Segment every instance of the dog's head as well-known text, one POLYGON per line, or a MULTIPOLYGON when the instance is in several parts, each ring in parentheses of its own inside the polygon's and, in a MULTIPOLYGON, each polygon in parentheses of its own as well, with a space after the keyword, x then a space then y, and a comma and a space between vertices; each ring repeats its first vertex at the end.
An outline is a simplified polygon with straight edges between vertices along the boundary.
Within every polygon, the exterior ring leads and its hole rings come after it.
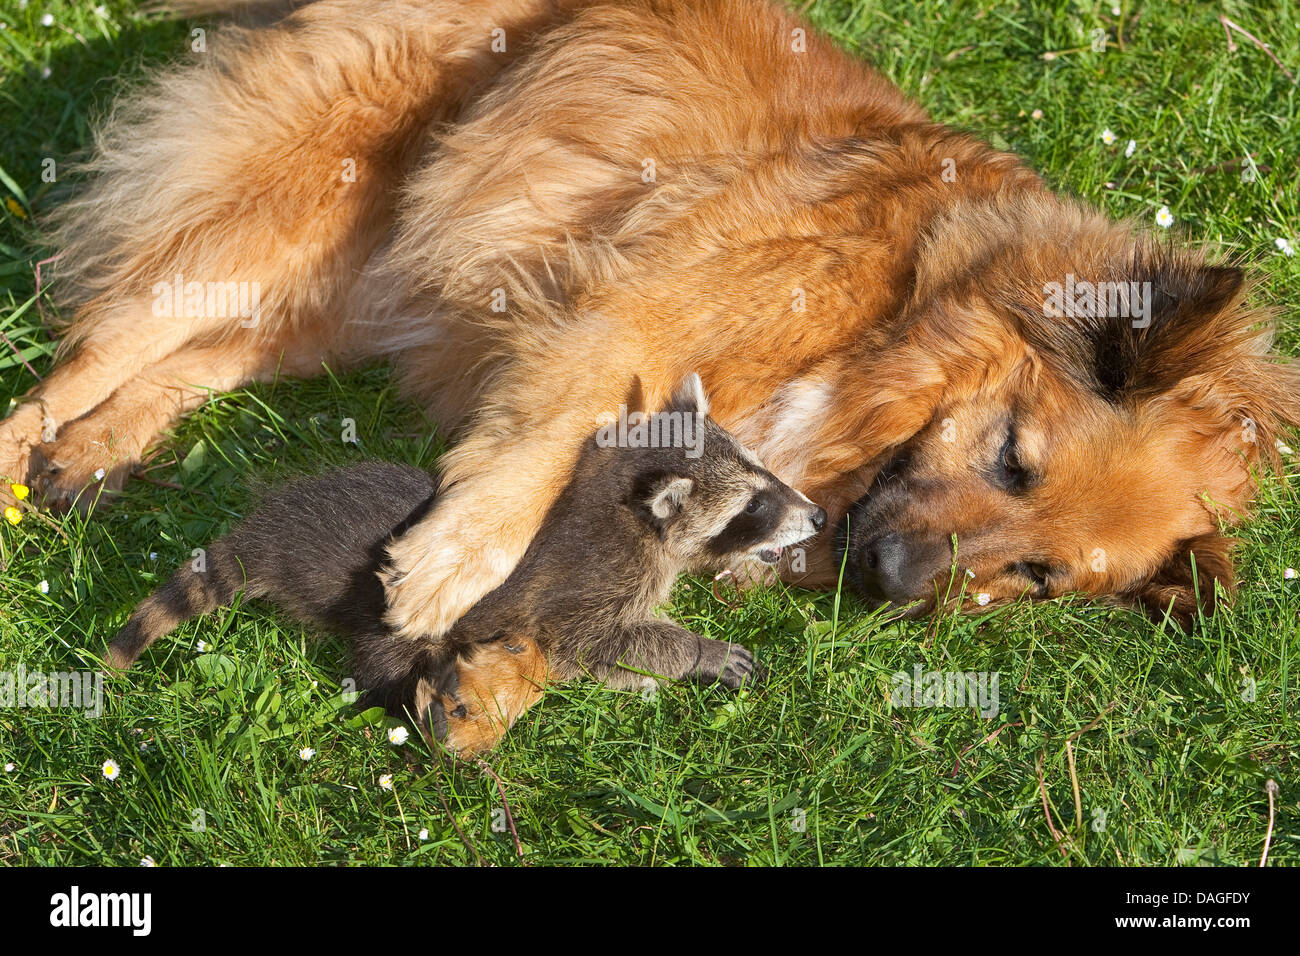
POLYGON ((899 439, 873 464, 867 492, 849 508, 836 536, 835 558, 845 566, 845 580, 870 598, 914 605, 919 614, 961 597, 972 606, 1075 592, 1120 600, 1189 623, 1200 608, 1213 610, 1216 580, 1230 593, 1235 583, 1227 539, 1218 528, 1241 518, 1251 502, 1256 465, 1275 458, 1279 430, 1300 419, 1300 369, 1269 355, 1267 316, 1247 308, 1241 271, 1209 264, 1196 252, 1175 253, 1093 212, 1032 197, 955 211, 928 237, 904 327, 882 373, 880 420, 896 419, 899 439))

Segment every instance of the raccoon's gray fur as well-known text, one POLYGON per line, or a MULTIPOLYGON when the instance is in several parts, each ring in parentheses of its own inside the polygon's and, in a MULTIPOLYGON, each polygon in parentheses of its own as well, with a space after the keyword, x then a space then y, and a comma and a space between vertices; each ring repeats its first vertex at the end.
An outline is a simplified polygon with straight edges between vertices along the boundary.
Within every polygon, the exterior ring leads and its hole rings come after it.
MULTIPOLYGON (((754 657, 740 645, 703 638, 656 614, 680 571, 722 568, 753 556, 775 563, 783 549, 816 533, 825 524, 825 512, 776 478, 710 417, 698 376, 691 375, 652 423, 690 416, 701 442, 697 447, 609 447, 595 435, 587 441, 570 480, 513 573, 435 642, 403 639, 389 633, 383 621, 384 598, 380 575, 387 543, 434 506, 435 480, 415 469, 373 461, 293 483, 271 496, 257 512, 207 549, 205 572, 185 567, 138 607, 109 649, 107 661, 117 668, 128 668, 148 645, 184 620, 230 602, 241 588, 246 597, 267 597, 298 616, 351 634, 357 685, 394 713, 427 709, 432 696, 455 694, 455 660, 484 645, 522 638, 534 641, 546 657, 552 678, 561 680, 587 674, 620 686, 640 685, 654 677, 701 680, 738 688, 754 671, 754 657)), ((441 715, 420 713, 440 730, 441 715)))
POLYGON ((644 684, 648 675, 740 686, 754 671, 754 657, 740 645, 700 637, 654 612, 667 599, 676 576, 684 570, 717 570, 756 556, 774 564, 784 547, 808 538, 823 528, 826 512, 777 479, 710 416, 698 375, 685 379, 666 408, 652 417, 652 426, 666 416, 693 416, 702 430, 700 455, 685 447, 638 448, 602 447, 598 437, 588 438, 568 485, 549 511, 530 547, 507 580, 467 612, 448 633, 449 644, 458 648, 521 633, 535 639, 545 654, 555 679, 589 674, 617 686, 644 684))
POLYGON ((300 619, 353 635, 359 686, 377 688, 401 685, 401 669, 409 670, 417 660, 382 652, 384 588, 377 574, 385 559, 388 541, 425 515, 434 502, 437 484, 432 475, 413 467, 372 460, 288 483, 269 495, 252 515, 207 548, 201 559, 186 564, 137 607, 108 650, 106 661, 115 668, 127 669, 152 642, 189 618, 231 603, 241 590, 246 599, 266 597, 300 619))

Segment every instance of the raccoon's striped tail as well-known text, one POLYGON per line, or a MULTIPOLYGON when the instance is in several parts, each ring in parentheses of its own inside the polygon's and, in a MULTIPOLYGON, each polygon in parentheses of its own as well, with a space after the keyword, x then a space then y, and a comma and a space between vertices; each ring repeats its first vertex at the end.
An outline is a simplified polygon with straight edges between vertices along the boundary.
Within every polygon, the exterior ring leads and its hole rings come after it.
POLYGON ((258 596, 247 587, 237 559, 218 543, 209 548, 206 555, 182 567, 164 584, 138 605, 111 643, 105 655, 105 661, 111 668, 127 670, 154 641, 170 632, 184 621, 230 603, 239 590, 244 589, 249 597, 258 596))

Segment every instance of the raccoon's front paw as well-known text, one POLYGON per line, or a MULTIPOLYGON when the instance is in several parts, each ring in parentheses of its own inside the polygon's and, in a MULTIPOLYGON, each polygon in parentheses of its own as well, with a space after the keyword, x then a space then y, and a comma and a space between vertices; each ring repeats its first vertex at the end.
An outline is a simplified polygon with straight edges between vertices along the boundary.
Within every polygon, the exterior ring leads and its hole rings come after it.
POLYGON ((701 657, 693 676, 701 683, 720 683, 729 689, 735 690, 754 684, 758 678, 758 667, 752 652, 741 645, 722 641, 701 639, 701 657))

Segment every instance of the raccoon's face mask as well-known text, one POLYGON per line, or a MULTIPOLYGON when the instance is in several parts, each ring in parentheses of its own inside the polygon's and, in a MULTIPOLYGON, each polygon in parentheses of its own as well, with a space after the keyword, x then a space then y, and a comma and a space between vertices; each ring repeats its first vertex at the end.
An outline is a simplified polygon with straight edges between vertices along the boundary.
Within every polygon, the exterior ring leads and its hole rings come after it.
MULTIPOLYGON (((698 375, 690 375, 683 381, 664 410, 652 417, 672 424, 671 416, 689 417, 694 427, 682 430, 698 437, 698 443, 675 445, 661 449, 635 481, 633 496, 641 516, 669 546, 684 568, 717 570, 754 559, 775 565, 785 549, 819 532, 826 522, 825 511, 798 492, 781 482, 729 433, 708 417, 708 404, 698 375)), ((659 434, 673 434, 669 428, 659 434)))

